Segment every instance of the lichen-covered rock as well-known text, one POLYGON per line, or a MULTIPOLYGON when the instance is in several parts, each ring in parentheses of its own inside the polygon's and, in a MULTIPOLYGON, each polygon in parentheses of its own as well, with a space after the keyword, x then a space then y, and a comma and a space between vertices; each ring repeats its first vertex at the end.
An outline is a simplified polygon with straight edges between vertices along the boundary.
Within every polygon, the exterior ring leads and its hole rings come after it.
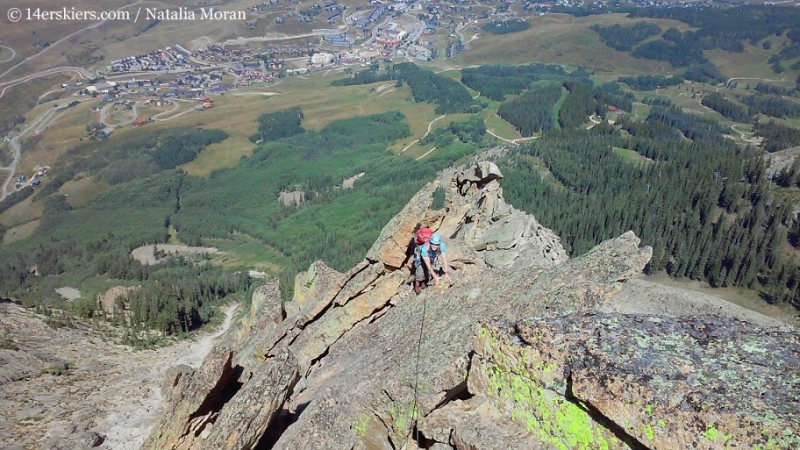
POLYGON ((333 298, 340 290, 345 279, 345 275, 329 267, 319 260, 310 266, 308 271, 299 273, 296 278, 293 301, 299 305, 300 313, 304 315, 306 320, 311 320, 324 310, 330 303, 333 298))
POLYGON ((444 407, 435 410, 420 420, 418 426, 420 432, 424 438, 447 444, 453 448, 467 450, 484 450, 505 449, 528 450, 546 450, 557 449, 557 447, 534 437, 523 425, 516 421, 509 420, 506 415, 489 402, 475 397, 465 401, 455 400, 444 407))
POLYGON ((166 372, 161 385, 161 393, 164 400, 167 401, 171 398, 172 391, 178 384, 182 377, 189 376, 193 373, 193 369, 187 365, 171 366, 166 372))
POLYGON ((292 346, 296 351, 302 368, 308 368, 313 360, 318 358, 345 333, 350 330, 353 326, 379 309, 385 307, 391 298, 395 296, 400 285, 406 278, 401 272, 396 271, 377 282, 374 288, 355 297, 342 307, 333 309, 322 319, 311 324, 298 338, 292 346))
POLYGON ((683 448, 713 449, 798 448, 800 437, 796 423, 800 413, 800 396, 796 388, 800 379, 800 345, 797 332, 761 328, 735 319, 713 316, 683 317, 607 314, 582 314, 530 320, 514 325, 502 323, 481 327, 476 339, 476 352, 469 378, 469 392, 492 399, 514 419, 527 425, 534 434, 545 430, 547 435, 570 444, 569 448, 597 448, 607 445, 611 448, 622 444, 602 432, 601 424, 635 445, 660 449, 683 448))
POLYGON ((502 173, 495 163, 488 161, 481 161, 476 164, 470 165, 457 172, 456 177, 456 181, 459 185, 463 185, 465 182, 480 183, 487 183, 493 180, 504 178, 503 177, 502 173))
POLYGON ((356 266, 357 271, 351 271, 345 284, 336 294, 332 302, 337 306, 342 306, 362 292, 367 289, 386 271, 384 265, 379 263, 369 264, 368 261, 364 261, 356 266))
POLYGON ((235 350, 233 357, 232 365, 248 368, 253 364, 259 363, 274 343, 270 340, 285 326, 279 285, 277 281, 273 281, 256 289, 252 297, 250 308, 242 319, 239 327, 233 327, 223 336, 219 345, 235 350))
MULTIPOLYGON (((424 416, 465 390, 475 323, 485 318, 494 316, 512 319, 539 314, 545 307, 564 311, 593 309, 631 275, 635 264, 640 271, 649 258, 649 249, 638 249, 638 239, 626 235, 605 245, 602 250, 544 270, 518 273, 513 266, 504 271, 487 267, 479 277, 462 279, 447 290, 429 289, 420 296, 401 299, 378 320, 361 322, 328 347, 328 353, 310 368, 304 387, 292 398, 292 405, 307 405, 297 422, 290 426, 278 442, 280 448, 301 447, 311 449, 338 448, 335 442, 351 442, 354 427, 361 429, 360 423, 371 423, 373 417, 384 426, 386 439, 399 449, 408 438, 416 416, 424 416), (417 344, 421 344, 417 412, 414 407, 414 381, 416 377, 417 344), (560 290, 565 293, 563 302, 550 297, 560 290), (337 401, 319 402, 315 400, 324 395, 337 401), (423 342, 418 341, 424 315, 423 342), (336 417, 334 421, 319 421, 317 417, 336 417)), ((472 439, 469 430, 462 429, 458 435, 467 440, 472 439)), ((316 332, 303 339, 310 341, 321 338, 316 332)))

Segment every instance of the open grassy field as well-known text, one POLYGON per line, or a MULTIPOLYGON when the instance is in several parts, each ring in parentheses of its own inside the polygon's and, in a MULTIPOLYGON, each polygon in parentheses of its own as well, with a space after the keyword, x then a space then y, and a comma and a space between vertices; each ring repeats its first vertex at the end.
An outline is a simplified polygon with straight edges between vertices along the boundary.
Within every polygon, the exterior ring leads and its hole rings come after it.
POLYGON ((522 137, 516 129, 509 123, 496 114, 499 102, 493 102, 498 104, 497 105, 493 105, 483 111, 482 115, 486 125, 487 130, 490 130, 497 135, 510 140, 520 139, 522 137))
POLYGON ((772 41, 772 47, 769 51, 762 48, 763 41, 756 46, 751 46, 747 41, 743 42, 745 50, 741 53, 728 52, 720 49, 708 50, 704 52, 711 62, 715 64, 723 74, 733 78, 747 78, 743 80, 736 80, 743 85, 751 81, 753 87, 760 80, 768 81, 773 84, 789 87, 794 85, 798 72, 789 70, 789 64, 784 64, 786 71, 781 74, 776 74, 772 69, 768 61, 772 55, 778 53, 786 42, 788 38, 772 36, 766 40, 772 41))
MULTIPOLYGON (((86 126, 90 123, 98 120, 97 114, 90 109, 98 103, 94 99, 82 103, 72 108, 59 117, 56 121, 41 134, 39 139, 34 146, 27 148, 23 146, 19 169, 26 173, 31 171, 38 166, 52 166, 64 156, 69 150, 88 142, 86 126)), ((59 101, 47 103, 31 111, 31 118, 52 106, 59 101)), ((60 103, 64 103, 63 99, 60 103)))
MULTIPOLYGON (((666 62, 635 59, 628 54, 611 49, 599 41, 596 33, 588 28, 591 24, 598 23, 604 25, 623 22, 632 24, 637 21, 624 18, 622 14, 598 15, 580 18, 562 14, 549 14, 531 19, 532 27, 522 32, 499 36, 481 32, 480 38, 469 43, 469 52, 448 60, 448 63, 462 66, 485 63, 519 64, 533 62, 543 62, 575 66, 581 66, 597 71, 596 76, 615 78, 621 75, 632 74, 666 74, 675 72, 666 62)), ((676 21, 647 19, 643 21, 655 23, 665 29, 672 27, 680 29, 688 29, 687 25, 676 21)))
POLYGON ((52 90, 54 85, 65 82, 70 78, 66 76, 58 74, 32 80, 25 83, 5 88, 0 88, 1 97, 0 98, 0 124, 5 124, 13 120, 19 116, 24 116, 28 119, 32 119, 36 115, 31 115, 30 111, 40 103, 39 98, 44 94, 52 90))
POLYGON ((208 239, 204 241, 204 244, 218 248, 222 252, 211 258, 212 263, 221 265, 224 267, 233 268, 245 266, 260 271, 275 275, 280 271, 280 267, 278 263, 283 261, 286 258, 276 250, 266 245, 262 242, 250 236, 240 233, 235 233, 232 239, 208 239))
POLYGON ((8 228, 12 228, 21 225, 23 225, 40 218, 43 210, 43 202, 39 202, 33 203, 30 197, 0 214, 0 224, 8 228))
POLYGON ((0 61, 3 61, 0 64, 13 64, 17 59, 16 52, 13 48, 4 46, 0 46, 0 61))
POLYGON ((638 164, 643 163, 647 164, 655 162, 651 159, 641 155, 634 150, 626 149, 618 147, 614 147, 613 152, 619 156, 624 160, 629 162, 633 164, 638 164))
POLYGON ((80 207, 84 206, 92 199, 109 188, 110 186, 106 181, 98 180, 83 174, 74 179, 64 184, 58 191, 67 197, 67 202, 73 207, 80 207))
POLYGON ((35 220, 12 228, 6 231, 6 232, 3 236, 2 242, 5 244, 9 244, 16 241, 25 239, 30 236, 39 224, 39 220, 35 220))
POLYGON ((241 157, 250 155, 255 147, 255 144, 251 142, 246 137, 239 135, 229 137, 220 143, 210 145, 199 154, 197 158, 180 167, 190 175, 201 177, 206 177, 211 174, 214 170, 225 167, 233 167, 240 161, 241 157))

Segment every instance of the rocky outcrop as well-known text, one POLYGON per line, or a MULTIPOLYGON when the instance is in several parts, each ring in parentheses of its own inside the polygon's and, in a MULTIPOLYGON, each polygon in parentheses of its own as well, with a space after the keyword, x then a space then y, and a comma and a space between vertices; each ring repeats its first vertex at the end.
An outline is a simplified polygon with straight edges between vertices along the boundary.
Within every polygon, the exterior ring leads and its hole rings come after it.
POLYGON ((507 268, 521 258, 515 265, 519 268, 530 266, 548 266, 565 261, 567 256, 555 234, 541 225, 531 216, 514 208, 505 202, 499 182, 503 175, 497 166, 490 162, 482 162, 456 172, 451 183, 451 192, 461 195, 451 195, 451 208, 463 214, 449 215, 442 225, 442 232, 465 242, 478 251, 485 262, 492 267, 507 268))
POLYGON ((203 430, 214 414, 220 411, 213 406, 219 404, 227 387, 236 376, 231 365, 232 351, 223 347, 217 347, 205 358, 203 366, 198 370, 180 377, 171 391, 171 396, 166 402, 166 414, 145 443, 145 447, 180 449, 196 448, 195 439, 203 430))
POLYGON ((297 362, 287 350, 274 359, 265 361, 252 373, 250 378, 240 391, 236 392, 214 423, 207 439, 197 448, 230 449, 254 449, 271 422, 276 418, 286 399, 293 389, 298 378, 297 362))
POLYGON ((206 358, 201 368, 178 378, 165 407, 169 414, 164 416, 144 445, 145 448, 171 449, 253 449, 277 415, 298 379, 297 363, 292 355, 287 351, 282 352, 279 356, 265 360, 256 366, 254 371, 245 375, 241 366, 231 367, 233 352, 223 347, 217 347, 206 358))
MULTIPOLYGON (((687 338, 684 346, 666 347, 683 332, 691 333, 693 325, 642 316, 598 313, 650 261, 651 248, 639 246, 639 240, 631 231, 601 244, 581 257, 569 260, 557 237, 530 216, 505 203, 500 185, 502 174, 494 163, 484 162, 444 172, 436 181, 425 186, 385 228, 365 259, 343 275, 318 262, 296 278, 294 299, 282 306, 276 282, 258 290, 241 328, 226 335, 221 346, 194 374, 181 375, 171 393, 170 411, 151 438, 146 448, 188 448, 204 444, 210 448, 368 448, 373 449, 626 448, 690 448, 701 433, 729 433, 728 443, 758 444, 715 424, 734 418, 715 411, 714 427, 701 430, 681 421, 712 419, 682 409, 686 403, 673 402, 680 385, 663 381, 682 370, 677 357, 691 355, 699 341, 687 338), (411 280, 409 253, 412 234, 419 225, 438 230, 447 242, 454 284, 443 289, 429 288, 416 297, 406 282, 411 280), (624 351, 632 342, 638 344, 651 332, 664 350, 648 361, 645 347, 624 351), (432 210, 434 193, 439 186, 446 188, 444 208, 432 210), (635 409, 637 394, 653 404, 635 409), (660 425, 657 414, 677 417, 660 425), (228 386, 227 395, 218 395, 219 385, 228 386), (641 325, 651 320, 668 328, 641 325), (625 357, 637 363, 625 369, 625 357)), ((722 350, 701 356, 692 366, 695 372, 713 370, 722 350)), ((749 361, 743 354, 721 370, 745 370, 749 361)), ((798 365, 786 352, 787 369, 783 375, 789 383, 798 365)), ((781 434, 782 422, 766 432, 771 437, 781 434)), ((722 327, 734 329, 740 322, 729 320, 722 327)), ((735 394, 746 399, 745 386, 735 394)))
POLYGON ((407 255, 410 239, 431 206, 433 193, 439 183, 435 182, 427 185, 415 195, 399 214, 394 217, 384 229, 373 246, 367 253, 366 258, 371 261, 383 263, 387 267, 394 269, 400 268, 407 259, 407 255))
MULTIPOLYGON (((478 327, 467 389, 474 395, 471 408, 492 408, 528 431, 526 448, 604 448, 717 449, 794 448, 800 440, 795 423, 800 409, 800 396, 796 392, 797 370, 800 365, 800 346, 795 332, 767 330, 734 319, 711 316, 677 318, 651 315, 577 314, 510 324, 498 321, 478 327)), ((491 441, 474 436, 466 443, 473 448, 493 448, 491 441)), ((459 418, 465 408, 448 406, 438 413, 459 418)), ((419 428, 437 430, 440 420, 429 425, 426 419, 419 428)), ((479 419, 493 425, 497 420, 483 414, 479 419)), ((460 426, 475 429, 474 424, 465 421, 460 426)), ((451 420, 454 435, 459 423, 451 420)))

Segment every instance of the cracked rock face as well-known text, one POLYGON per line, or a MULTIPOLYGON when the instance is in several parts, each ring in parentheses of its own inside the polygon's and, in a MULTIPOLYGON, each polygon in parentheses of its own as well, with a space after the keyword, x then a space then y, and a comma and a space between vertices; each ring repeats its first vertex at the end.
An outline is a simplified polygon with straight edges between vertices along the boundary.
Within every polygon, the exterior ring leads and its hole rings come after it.
MULTIPOLYGON (((507 205, 502 196, 502 174, 494 163, 483 162, 446 172, 422 189, 386 227, 363 261, 343 275, 318 262, 297 277, 295 299, 282 306, 277 282, 259 289, 239 330, 232 329, 200 369, 188 374, 181 372, 172 389, 168 411, 145 448, 233 448, 373 449, 424 448, 490 449, 499 448, 641 448, 659 442, 651 448, 691 448, 697 433, 709 433, 732 443, 755 443, 725 428, 680 428, 681 420, 705 420, 670 403, 676 384, 652 382, 669 375, 670 364, 654 365, 647 381, 637 372, 624 372, 618 367, 623 359, 646 360, 632 348, 622 352, 634 339, 632 335, 607 333, 609 341, 597 341, 589 331, 615 320, 619 327, 639 330, 642 336, 660 331, 653 327, 622 325, 634 320, 625 315, 586 316, 606 303, 649 262, 651 251, 631 232, 601 244, 583 256, 569 260, 557 237, 532 217, 507 205), (415 228, 426 225, 440 232, 447 242, 454 284, 447 289, 429 288, 416 297, 411 290, 410 242, 415 228), (445 186, 445 208, 431 211, 434 190, 445 186), (635 410, 637 396, 652 400, 652 422, 645 406, 635 410), (572 355, 579 343, 595 345, 579 357, 572 355), (675 415, 661 429, 656 414, 675 415), (539 330, 551 330, 545 339, 532 340, 539 330), (594 367, 616 375, 594 374, 594 367), (674 429, 683 433, 669 438, 674 429)), ((787 357, 786 383, 799 364, 787 357)), ((678 353, 690 354, 698 343, 688 340, 678 353)), ((676 325, 668 331, 676 338, 684 328, 676 325)), ((735 328, 740 322, 728 320, 720 328, 735 328)), ((723 354, 719 351, 699 359, 709 361, 723 354)), ((729 416, 718 415, 714 424, 729 416)), ((725 370, 739 370, 734 363, 725 370)))
MULTIPOLYGON (((472 407, 494 408, 531 433, 528 443, 540 439, 544 448, 608 448, 715 449, 796 448, 800 437, 796 424, 800 408, 800 395, 797 390, 800 349, 796 332, 762 328, 730 318, 714 316, 679 317, 609 314, 575 314, 565 316, 527 320, 515 324, 496 322, 479 327, 469 379, 472 407)), ((468 422, 452 422, 466 429, 473 426, 468 422)), ((477 448, 487 448, 481 440, 474 440, 477 448)), ((452 411, 457 418, 463 408, 452 411)))

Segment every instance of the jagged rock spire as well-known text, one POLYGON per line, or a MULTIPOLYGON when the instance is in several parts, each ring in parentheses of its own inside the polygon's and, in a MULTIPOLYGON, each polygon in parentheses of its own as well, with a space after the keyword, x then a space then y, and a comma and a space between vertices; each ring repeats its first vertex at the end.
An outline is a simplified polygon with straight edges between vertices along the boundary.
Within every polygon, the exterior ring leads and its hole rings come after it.
MULTIPOLYGON (((637 415, 630 404, 637 388, 630 385, 623 399, 626 414, 617 416, 614 401, 606 395, 601 404, 575 402, 577 378, 565 378, 564 366, 577 373, 567 352, 548 354, 551 343, 544 339, 536 350, 514 353, 515 338, 500 339, 501 330, 515 329, 513 323, 537 317, 541 328, 571 315, 591 323, 593 316, 585 316, 610 300, 650 259, 652 249, 639 247, 639 240, 631 231, 602 244, 583 256, 569 260, 557 237, 532 217, 507 205, 502 196, 500 169, 489 161, 443 172, 437 180, 425 186, 384 229, 364 260, 343 275, 318 262, 297 277, 294 300, 281 305, 277 282, 260 289, 239 330, 231 331, 195 374, 184 375, 168 400, 168 412, 144 448, 207 448, 211 441, 219 448, 281 448, 326 449, 365 448, 390 449, 423 447, 491 449, 506 441, 513 448, 601 448, 600 439, 613 449, 641 445, 651 433, 645 425, 646 407, 637 415), (410 291, 409 243, 415 227, 426 226, 439 231, 447 241, 455 285, 446 290, 430 289, 415 297, 410 291), (440 185, 445 188, 445 207, 432 211, 433 194, 440 185), (503 408, 503 392, 521 396, 516 408, 503 408), (501 382, 513 383, 522 376, 521 392, 509 391, 501 382), (553 421, 565 411, 572 415, 568 427, 553 421), (236 436, 227 440, 212 440, 223 435, 236 436), (568 392, 563 380, 574 383, 568 392), (219 395, 220 384, 229 395, 219 395), (275 384, 264 390, 262 383, 275 384)), ((554 349, 564 349, 571 336, 549 335, 554 349)), ((669 432, 684 433, 689 429, 672 420, 669 432)), ((623 346, 630 337, 620 334, 618 343, 623 346)), ((668 404, 657 411, 671 414, 668 404)), ((589 372, 594 362, 583 359, 589 372)), ((660 438, 668 432, 652 430, 660 438)), ((691 344, 680 351, 691 353, 691 344)), ((743 357, 736 364, 749 364, 743 357)))

